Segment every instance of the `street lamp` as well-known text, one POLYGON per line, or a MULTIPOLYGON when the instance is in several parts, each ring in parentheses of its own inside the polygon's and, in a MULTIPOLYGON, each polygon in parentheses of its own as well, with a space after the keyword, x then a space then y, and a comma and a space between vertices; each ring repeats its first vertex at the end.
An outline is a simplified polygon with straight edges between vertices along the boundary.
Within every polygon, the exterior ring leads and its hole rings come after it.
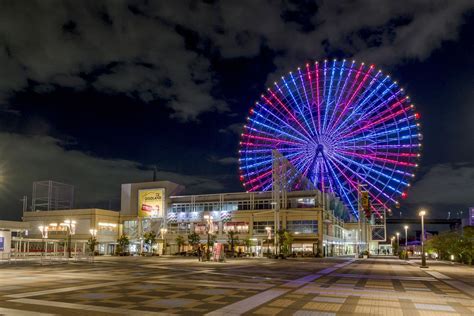
POLYGON ((206 225, 207 241, 206 258, 209 262, 210 258, 210 236, 213 232, 213 224, 212 220, 213 220, 212 216, 211 216, 207 214, 203 216, 206 221, 206 225))
POLYGON ((404 227, 405 233, 405 251, 407 251, 408 242, 407 235, 407 231, 409 227, 410 226, 405 225, 404 227))
POLYGON ((268 226, 266 227, 265 228, 265 229, 267 233, 267 256, 269 253, 269 248, 271 237, 271 232, 272 228, 268 226))
POLYGON ((67 232, 68 254, 68 258, 72 258, 71 253, 71 238, 75 233, 76 225, 76 221, 74 220, 67 219, 62 223, 60 225, 67 228, 67 232))
POLYGON ((48 237, 48 226, 39 225, 38 228, 40 230, 42 237, 43 248, 43 252, 42 257, 46 254, 45 253, 47 247, 45 239, 49 238, 48 237))
POLYGON ((160 230, 162 241, 163 239, 163 246, 162 255, 166 254, 165 253, 166 247, 166 241, 165 236, 167 232, 167 229, 165 228, 161 228, 160 230))
POLYGON ((424 232, 424 216, 426 215, 426 211, 422 210, 419 212, 419 216, 421 216, 421 249, 422 255, 421 260, 422 258, 421 264, 421 268, 427 268, 426 263, 426 258, 424 248, 425 233, 424 232))
POLYGON ((399 243, 399 239, 400 233, 398 232, 396 232, 397 240, 397 249, 400 245, 399 243))
POLYGON ((394 243, 393 243, 395 239, 394 235, 393 237, 392 235, 391 240, 392 254, 394 254, 394 243))

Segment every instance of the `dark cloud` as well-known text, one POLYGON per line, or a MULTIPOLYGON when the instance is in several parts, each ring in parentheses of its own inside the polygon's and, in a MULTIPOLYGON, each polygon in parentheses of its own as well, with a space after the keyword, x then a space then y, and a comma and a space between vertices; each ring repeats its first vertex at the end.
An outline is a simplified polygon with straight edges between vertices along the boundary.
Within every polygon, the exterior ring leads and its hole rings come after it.
MULTIPOLYGON (((31 194, 31 185, 33 181, 53 179, 75 185, 76 207, 99 205, 108 206, 103 203, 112 200, 117 200, 120 194, 120 183, 152 181, 152 168, 133 161, 114 159, 103 159, 80 151, 63 149, 66 145, 62 141, 46 136, 29 136, 7 133, 0 133, 0 154, 3 162, 0 166, 0 191, 3 198, 1 218, 14 218, 21 209, 19 197, 31 194)), ((188 193, 198 192, 202 190, 210 192, 222 191, 224 187, 220 180, 205 176, 182 174, 174 172, 159 170, 157 174, 159 180, 168 180, 185 185, 188 193)), ((114 207, 119 206, 114 202, 114 207)))
POLYGON ((461 204, 467 206, 474 206, 474 164, 470 163, 459 163, 457 164, 441 164, 431 167, 425 175, 418 181, 410 192, 407 203, 428 204, 461 204))
POLYGON ((215 3, 178 1, 146 2, 130 5, 123 1, 87 2, 80 5, 73 1, 55 2, 54 6, 48 1, 4 1, 0 15, 0 68, 2 72, 0 91, 3 101, 14 92, 24 89, 30 80, 47 85, 53 84, 77 88, 85 86, 84 76, 112 63, 118 63, 106 73, 90 78, 89 83, 98 90, 134 95, 146 102, 163 98, 174 112, 173 116, 182 119, 194 119, 201 113, 211 110, 226 111, 229 107, 224 101, 211 95, 215 82, 210 60, 202 55, 197 44, 205 41, 223 58, 257 56, 263 44, 279 54, 275 59, 278 74, 310 58, 323 58, 329 53, 336 51, 384 65, 391 65, 406 59, 424 59, 444 41, 456 39, 458 29, 463 21, 463 14, 472 7, 472 1, 322 1, 317 5, 290 3, 286 5, 275 1, 227 1, 215 3), (179 29, 193 31, 197 45, 190 45, 179 33, 179 29), (406 17, 406 23, 393 23, 394 17, 406 17), (373 45, 373 36, 377 36, 377 45, 373 45), (363 34, 362 30, 369 30, 369 34, 363 34))
POLYGON ((211 156, 210 161, 216 163, 223 165, 236 165, 238 162, 238 158, 234 157, 226 157, 220 158, 212 157, 211 156))

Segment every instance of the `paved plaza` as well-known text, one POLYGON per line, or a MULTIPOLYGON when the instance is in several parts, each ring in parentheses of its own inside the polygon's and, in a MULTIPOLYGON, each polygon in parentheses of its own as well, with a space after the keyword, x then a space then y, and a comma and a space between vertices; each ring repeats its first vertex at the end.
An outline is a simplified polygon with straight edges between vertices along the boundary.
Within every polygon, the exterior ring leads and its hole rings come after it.
POLYGON ((280 260, 258 259, 240 259, 230 260, 225 263, 199 262, 194 258, 183 258, 106 257, 97 259, 94 263, 76 262, 41 265, 33 263, 0 264, 0 315, 107 315, 114 314, 137 315, 165 315, 169 314, 192 315, 292 315, 300 316, 331 315, 474 315, 473 268, 443 263, 430 263, 430 268, 421 270, 414 261, 407 262, 396 259, 294 259, 280 260))

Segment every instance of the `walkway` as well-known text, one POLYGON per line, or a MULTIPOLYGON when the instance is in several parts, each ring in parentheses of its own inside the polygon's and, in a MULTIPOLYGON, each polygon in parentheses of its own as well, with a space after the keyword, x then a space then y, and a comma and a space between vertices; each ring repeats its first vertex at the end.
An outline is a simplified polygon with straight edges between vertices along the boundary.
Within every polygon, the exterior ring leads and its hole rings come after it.
POLYGON ((344 259, 302 259, 288 260, 240 259, 224 263, 197 262, 194 258, 109 258, 97 258, 94 264, 81 263, 57 264, 45 266, 26 264, 0 265, 0 314, 13 315, 106 315, 115 314, 138 315, 167 315, 171 314, 192 315, 341 315, 474 315, 473 268, 453 265, 430 263, 431 269, 422 270, 415 263, 391 259, 362 260, 344 259))

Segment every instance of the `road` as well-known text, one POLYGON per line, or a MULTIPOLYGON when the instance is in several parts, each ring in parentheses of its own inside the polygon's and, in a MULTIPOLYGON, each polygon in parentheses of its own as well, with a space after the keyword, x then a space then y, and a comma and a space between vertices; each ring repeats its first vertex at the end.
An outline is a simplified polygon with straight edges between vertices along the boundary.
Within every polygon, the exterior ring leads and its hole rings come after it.
POLYGON ((357 260, 347 258, 331 259, 295 259, 281 260, 259 259, 237 259, 222 263, 200 262, 193 258, 177 258, 103 257, 92 263, 47 264, 18 263, 0 264, 0 314, 13 315, 151 315, 292 315, 300 316, 327 315, 474 315, 473 267, 429 262, 430 269, 420 269, 416 263, 384 258, 357 260))

